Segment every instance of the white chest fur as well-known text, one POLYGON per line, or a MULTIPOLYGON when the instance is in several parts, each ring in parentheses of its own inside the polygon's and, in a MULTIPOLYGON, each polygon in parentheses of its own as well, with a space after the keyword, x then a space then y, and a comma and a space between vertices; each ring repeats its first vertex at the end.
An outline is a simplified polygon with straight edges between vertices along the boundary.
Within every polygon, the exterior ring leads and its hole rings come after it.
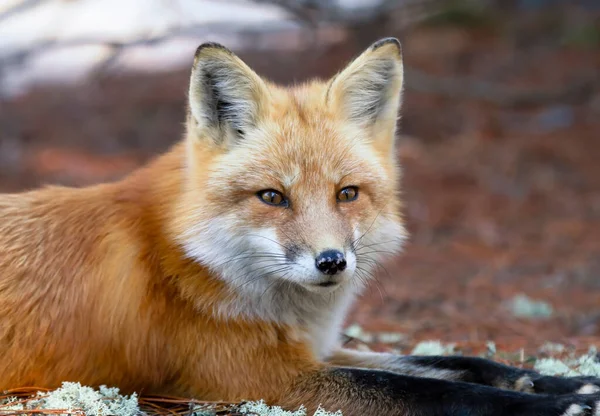
POLYGON ((256 291, 245 290, 243 294, 244 298, 220 307, 218 312, 223 317, 236 319, 241 316, 252 319, 292 326, 298 329, 298 335, 303 339, 309 342, 317 359, 321 360, 325 358, 340 345, 341 333, 342 326, 349 308, 355 300, 359 287, 348 285, 328 294, 320 294, 309 292, 299 287, 284 283, 268 284, 256 291))
POLYGON ((341 335, 342 327, 348 311, 356 296, 355 292, 347 291, 337 294, 330 305, 321 312, 316 312, 306 326, 307 334, 315 355, 320 361, 329 356, 334 350, 340 348, 341 335))

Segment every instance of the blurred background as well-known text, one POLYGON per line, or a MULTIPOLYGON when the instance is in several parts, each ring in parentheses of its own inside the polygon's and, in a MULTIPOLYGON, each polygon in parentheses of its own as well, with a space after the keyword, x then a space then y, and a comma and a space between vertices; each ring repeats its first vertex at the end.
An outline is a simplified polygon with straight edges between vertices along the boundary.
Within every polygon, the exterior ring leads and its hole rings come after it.
POLYGON ((208 39, 226 44, 262 75, 282 84, 332 75, 374 40, 396 35, 403 43, 406 83, 398 156, 402 162, 406 218, 411 237, 403 255, 379 268, 376 281, 353 310, 348 322, 352 336, 371 342, 375 349, 384 344, 402 350, 420 340, 436 339, 476 350, 492 340, 502 349, 536 348, 547 340, 586 346, 600 341, 600 0, 213 0, 0 0, 0 192, 16 192, 51 183, 80 186, 119 178, 176 142, 182 136, 188 75, 195 47, 208 39))

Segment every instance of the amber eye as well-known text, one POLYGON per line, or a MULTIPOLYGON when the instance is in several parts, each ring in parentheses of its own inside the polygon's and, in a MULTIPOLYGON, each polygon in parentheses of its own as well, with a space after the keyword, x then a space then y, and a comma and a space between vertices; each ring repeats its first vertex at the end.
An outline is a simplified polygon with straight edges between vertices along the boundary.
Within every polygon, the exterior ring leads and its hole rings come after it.
POLYGON ((261 201, 270 205, 277 206, 288 207, 288 201, 283 194, 277 191, 273 190, 264 190, 258 192, 257 195, 261 200, 261 201))
POLYGON ((337 200, 341 202, 348 202, 356 200, 358 196, 358 188, 353 186, 348 187, 342 189, 342 190, 338 192, 337 196, 337 200))

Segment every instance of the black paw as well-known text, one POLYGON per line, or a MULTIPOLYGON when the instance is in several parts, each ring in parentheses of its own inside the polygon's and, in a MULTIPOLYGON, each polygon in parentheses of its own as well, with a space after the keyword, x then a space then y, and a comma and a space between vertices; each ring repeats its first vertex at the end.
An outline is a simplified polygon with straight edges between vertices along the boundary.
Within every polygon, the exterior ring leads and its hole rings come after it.
POLYGON ((556 414, 563 416, 600 416, 600 395, 596 394, 574 394, 572 395, 555 396, 554 398, 557 402, 558 411, 556 414))
POLYGON ((590 376, 568 377, 546 376, 534 373, 526 376, 533 384, 531 392, 542 394, 557 394, 555 395, 576 393, 579 394, 594 394, 600 392, 600 378, 590 376))
POLYGON ((510 404, 504 407, 501 413, 504 416, 587 416, 600 416, 600 395, 582 395, 574 394, 572 395, 550 396, 531 396, 537 398, 531 401, 510 404))
MULTIPOLYGON (((509 369, 512 371, 507 371, 501 376, 492 379, 491 385, 498 388, 520 392, 529 393, 536 393, 535 388, 534 377, 528 372, 511 368, 509 369)), ((536 376, 536 373, 532 374, 536 376)))

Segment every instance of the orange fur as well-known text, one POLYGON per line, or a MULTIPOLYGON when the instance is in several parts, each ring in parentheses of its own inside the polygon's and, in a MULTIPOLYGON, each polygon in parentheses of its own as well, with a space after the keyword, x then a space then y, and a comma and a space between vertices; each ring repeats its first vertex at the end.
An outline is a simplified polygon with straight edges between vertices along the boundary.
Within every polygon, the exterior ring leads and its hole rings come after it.
MULTIPOLYGON (((50 187, 14 195, 0 195, 0 389, 31 385, 53 388, 63 381, 78 381, 87 385, 112 384, 127 392, 191 395, 208 400, 264 399, 279 402, 298 380, 326 366, 321 355, 329 353, 328 347, 316 348, 312 329, 300 322, 276 322, 256 316, 228 314, 233 305, 245 304, 244 292, 219 276, 218 265, 205 264, 186 251, 186 241, 202 237, 202 231, 189 235, 200 223, 211 228, 214 218, 230 216, 234 230, 274 229, 280 245, 300 244, 307 254, 346 243, 357 228, 364 234, 378 220, 383 227, 393 224, 402 232, 398 183, 393 146, 400 79, 393 78, 385 93, 393 104, 378 121, 368 126, 350 121, 343 103, 345 91, 334 83, 362 81, 345 80, 343 71, 333 82, 314 82, 286 89, 248 75, 252 81, 250 99, 256 106, 247 119, 257 123, 244 131, 244 139, 235 138, 230 125, 218 128, 200 124, 194 93, 204 100, 202 93, 192 90, 186 138, 170 151, 120 181, 81 189, 50 187), (293 195, 292 209, 272 208, 255 197, 256 191, 273 187, 293 195), (360 186, 360 196, 354 203, 336 204, 336 191, 351 184, 360 186)), ((216 47, 198 51, 195 65, 221 59, 244 74, 251 74, 235 56, 216 47)), ((359 58, 350 78, 356 78, 369 58, 400 62, 396 45, 383 45, 359 58)))
MULTIPOLYGON (((74 380, 90 385, 106 384, 119 386, 126 391, 196 395, 210 400, 273 397, 269 389, 285 384, 300 371, 298 363, 312 360, 307 348, 295 340, 293 329, 265 323, 221 322, 209 313, 196 311, 185 300, 185 290, 193 291, 196 301, 209 305, 219 302, 224 296, 223 284, 210 275, 203 267, 185 259, 160 228, 165 215, 173 208, 169 202, 172 192, 143 174, 152 172, 152 176, 177 175, 182 153, 179 146, 172 153, 123 182, 80 190, 50 188, 2 198, 0 205, 2 220, 0 227, 1 268, 0 307, 2 327, 0 350, 5 358, 0 364, 0 389, 32 385, 56 388, 64 380, 74 380), (270 365, 281 368, 281 372, 269 372, 270 365), (179 285, 170 285, 173 278, 179 279, 179 285)), ((164 185, 172 187, 180 182, 176 179, 164 185)))

